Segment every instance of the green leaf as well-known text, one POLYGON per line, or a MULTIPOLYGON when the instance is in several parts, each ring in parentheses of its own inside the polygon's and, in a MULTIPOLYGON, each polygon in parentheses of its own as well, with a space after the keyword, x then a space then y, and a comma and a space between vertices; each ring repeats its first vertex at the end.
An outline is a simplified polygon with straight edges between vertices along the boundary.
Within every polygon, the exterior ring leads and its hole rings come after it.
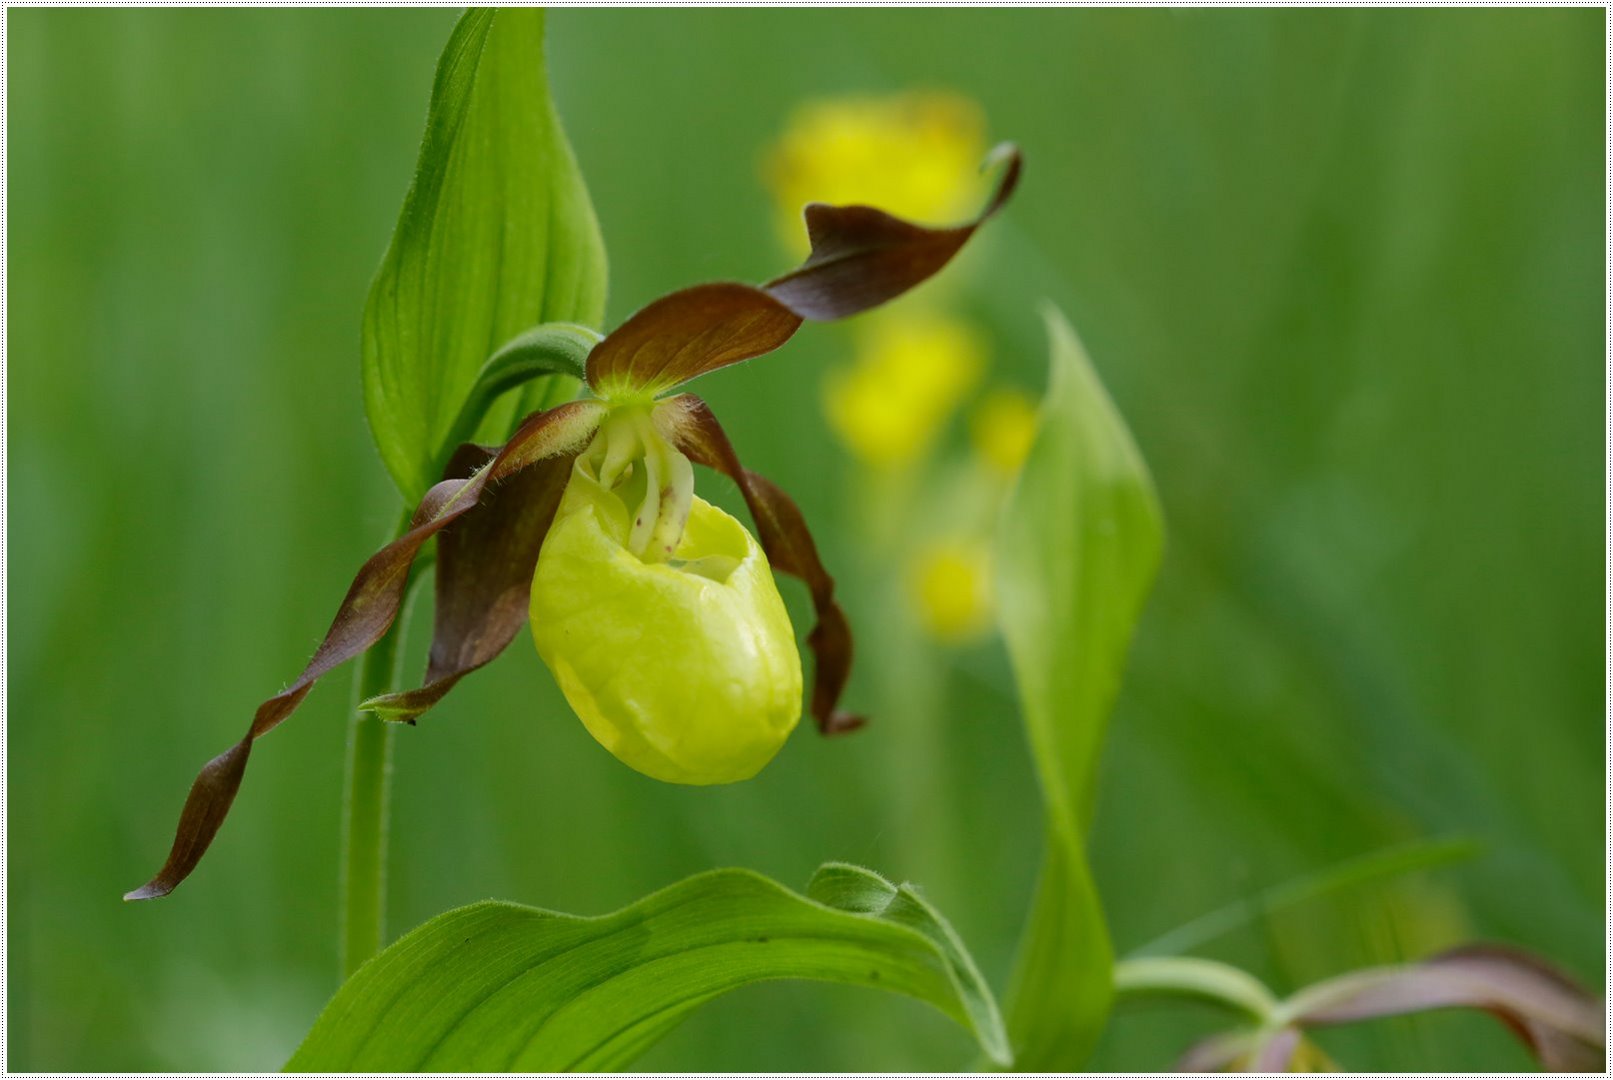
POLYGON ((946 922, 907 886, 894 886, 869 871, 834 863, 819 870, 804 898, 749 870, 727 869, 696 875, 607 916, 587 918, 494 901, 475 904, 434 917, 373 959, 339 990, 287 1067, 290 1071, 509 1071, 607 1070, 623 1067, 701 1004, 735 988, 764 980, 809 979, 887 989, 927 1002, 971 1031, 993 1061, 1007 1062, 1007 1042, 990 991, 946 922))
POLYGON ((999 617, 1013 667, 1045 807, 1046 851, 1038 890, 1024 935, 1007 1016, 1017 1069, 1078 1070, 1104 1024, 1112 997, 1112 949, 1084 852, 1098 755, 1140 609, 1158 566, 1163 538, 1160 510, 1145 464, 1071 328, 1056 311, 1048 310, 1052 368, 1034 445, 1002 521, 998 544, 999 617))
MULTIPOLYGON (((548 93, 543 47, 543 13, 534 9, 471 9, 459 20, 439 62, 416 173, 365 308, 363 369, 366 406, 378 450, 407 502, 414 503, 438 477, 435 470, 452 450, 460 418, 487 358, 512 337, 535 324, 567 321, 596 325, 602 320, 606 277, 603 245, 591 203, 548 93)), ((529 410, 545 388, 534 386, 502 403, 475 427, 485 441, 502 442, 514 419, 529 410)))

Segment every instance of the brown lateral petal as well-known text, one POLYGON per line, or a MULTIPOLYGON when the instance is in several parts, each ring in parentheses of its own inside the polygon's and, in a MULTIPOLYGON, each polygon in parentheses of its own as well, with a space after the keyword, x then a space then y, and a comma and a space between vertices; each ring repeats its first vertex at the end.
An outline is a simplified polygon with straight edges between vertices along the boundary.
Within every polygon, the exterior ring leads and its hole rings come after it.
POLYGON ((149 899, 165 895, 191 872, 212 840, 232 804, 245 770, 253 739, 250 735, 205 765, 194 782, 183 809, 174 844, 164 865, 150 883, 126 894, 124 900, 149 899))
POLYGON ((221 826, 241 782, 252 742, 282 722, 305 698, 315 681, 334 667, 368 649, 386 633, 402 604, 410 569, 421 547, 438 532, 476 506, 485 487, 545 458, 577 451, 597 427, 605 408, 597 402, 572 402, 530 417, 484 469, 469 478, 443 480, 428 491, 411 520, 410 530, 372 556, 360 569, 324 639, 305 669, 290 687, 260 704, 242 741, 203 767, 187 798, 168 859, 152 881, 124 896, 131 901, 167 895, 192 872, 221 826))
POLYGON ((736 282, 693 286, 664 296, 639 311, 594 347, 587 358, 587 383, 603 395, 627 391, 653 396, 695 376, 772 351, 786 342, 803 320, 763 290, 736 282))
MULTIPOLYGON (((412 722, 444 697, 462 677, 494 659, 510 643, 527 620, 530 588, 537 558, 567 482, 575 454, 545 459, 484 491, 478 513, 464 516, 442 531, 437 548, 435 626, 424 686, 374 698, 360 705, 390 720, 412 722)), ((470 477, 492 460, 496 450, 467 444, 457 451, 448 468, 448 476, 470 477)))
POLYGON ((993 152, 993 160, 1007 160, 1006 168, 994 196, 972 223, 950 228, 930 228, 910 223, 872 207, 810 204, 804 213, 812 249, 807 261, 799 268, 766 284, 763 288, 792 311, 808 320, 827 321, 854 315, 884 303, 923 282, 946 265, 984 222, 997 212, 1013 194, 1023 169, 1018 149, 1006 143, 993 152))
POLYGON ((1320 983, 1296 994, 1290 1004, 1297 1023, 1320 1026, 1449 1007, 1482 1008, 1504 1021, 1533 1051, 1547 1070, 1601 1072, 1605 1066, 1605 1018, 1603 1005, 1559 970, 1524 951, 1494 944, 1458 948, 1418 964, 1356 972, 1320 983))
POLYGON ((822 734, 839 734, 861 727, 865 719, 836 708, 849 676, 853 650, 849 623, 833 596, 834 582, 822 564, 800 511, 791 498, 769 480, 743 467, 724 432, 704 400, 687 394, 667 400, 675 444, 693 461, 724 473, 736 482, 755 521, 759 541, 774 569, 796 576, 808 585, 818 622, 807 638, 816 660, 811 709, 822 734))
POLYGON ((992 161, 1006 160, 1007 166, 992 199, 972 223, 948 228, 931 228, 911 223, 871 207, 810 204, 804 212, 812 250, 803 266, 758 288, 736 283, 703 284, 669 294, 644 307, 594 347, 587 359, 587 384, 602 396, 633 394, 652 397, 700 375, 770 352, 788 340, 804 320, 827 321, 850 316, 887 302, 938 272, 1012 195, 1022 170, 1018 149, 1006 143, 993 152, 992 161))

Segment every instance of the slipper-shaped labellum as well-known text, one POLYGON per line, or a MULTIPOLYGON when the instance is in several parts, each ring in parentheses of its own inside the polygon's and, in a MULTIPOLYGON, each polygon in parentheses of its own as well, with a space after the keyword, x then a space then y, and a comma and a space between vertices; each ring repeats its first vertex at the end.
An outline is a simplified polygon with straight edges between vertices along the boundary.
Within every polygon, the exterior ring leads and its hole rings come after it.
POLYGON ((804 214, 812 252, 799 268, 760 286, 721 282, 684 289, 650 303, 591 349, 584 370, 591 397, 531 415, 502 448, 462 447, 416 511, 406 532, 363 566, 314 657, 291 687, 260 705, 244 738, 202 769, 189 794, 168 860, 151 882, 127 895, 133 900, 165 895, 192 872, 230 809, 254 741, 290 715, 320 676, 379 641, 399 612, 416 555, 437 537, 435 626, 425 681, 420 687, 369 700, 360 706, 388 719, 413 722, 464 677, 503 651, 530 613, 537 648, 590 733, 623 762, 657 779, 703 785, 753 776, 777 751, 799 718, 802 675, 794 635, 771 574, 788 573, 808 585, 817 622, 807 639, 815 659, 809 709, 823 734, 853 730, 863 720, 838 708, 852 658, 851 631, 799 510, 777 486, 744 467, 708 407, 693 395, 664 396, 690 379, 777 349, 806 321, 836 320, 879 306, 938 272, 1013 192, 1021 170, 1018 151, 1005 145, 992 158, 1005 164, 995 195, 975 221, 949 228, 917 226, 870 207, 809 205, 804 214), (755 533, 693 495, 695 463, 722 472, 737 484, 755 523, 755 533))
POLYGON ((676 783, 711 784, 747 779, 770 761, 801 716, 802 671, 794 635, 765 553, 740 522, 692 494, 692 472, 686 458, 654 430, 648 411, 628 410, 613 414, 589 452, 579 457, 538 560, 530 598, 531 628, 538 650, 569 702, 593 736, 623 762, 653 778, 676 783), (649 452, 625 470, 615 452, 624 436, 649 452))

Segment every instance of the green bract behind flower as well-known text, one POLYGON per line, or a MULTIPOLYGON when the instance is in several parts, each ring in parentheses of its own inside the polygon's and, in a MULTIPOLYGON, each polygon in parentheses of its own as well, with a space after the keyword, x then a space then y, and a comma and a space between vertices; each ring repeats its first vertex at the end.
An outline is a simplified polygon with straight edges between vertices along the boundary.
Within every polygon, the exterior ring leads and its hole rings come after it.
POLYGON ((627 546, 643 485, 627 478, 614 491, 601 483, 594 454, 580 456, 539 558, 531 592, 531 623, 537 648, 569 702, 594 737, 624 763, 657 780, 690 784, 726 783, 750 778, 772 759, 798 721, 801 712, 802 670, 792 628, 766 557, 754 539, 736 519, 694 496, 682 538, 669 561, 647 561, 627 546))

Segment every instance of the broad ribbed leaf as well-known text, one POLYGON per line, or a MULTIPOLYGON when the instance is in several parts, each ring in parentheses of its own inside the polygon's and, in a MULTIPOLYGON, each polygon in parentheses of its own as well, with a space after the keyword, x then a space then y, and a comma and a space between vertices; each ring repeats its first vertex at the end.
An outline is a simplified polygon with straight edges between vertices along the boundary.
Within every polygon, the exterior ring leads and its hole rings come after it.
POLYGON ((1023 716, 1044 799, 1046 855, 1030 921, 1024 935, 1008 1016, 1017 1069, 1070 1070, 1079 1069, 1105 1021, 1110 1000, 1112 951, 1085 853, 1085 833, 1093 797, 1096 761, 1140 608, 1155 574, 1162 547, 1162 522, 1152 484, 1139 452, 1069 326, 1056 312, 1048 312, 1052 367, 1036 440, 1004 517, 999 538, 999 616, 1019 690, 1023 716))
MULTIPOLYGON (((440 60, 417 168, 388 251, 369 294, 364 316, 364 385, 367 411, 378 448, 406 500, 412 503, 434 482, 449 451, 468 434, 454 428, 490 354, 534 324, 565 321, 596 325, 602 320, 606 277, 602 240, 587 193, 549 96, 543 50, 543 13, 535 9, 472 9, 460 19, 440 60)), ((501 442, 513 419, 539 404, 543 388, 533 387, 492 411, 476 429, 484 441, 501 442)))
POLYGON ((493 901, 476 904, 435 917, 381 953, 341 987, 287 1067, 290 1071, 529 1071, 606 1070, 624 1067, 702 1003, 747 984, 778 979, 810 979, 886 989, 925 1001, 967 1028, 992 1060, 1006 1062, 1007 1049, 999 1017, 988 989, 945 921, 910 889, 853 866, 824 866, 804 897, 750 871, 731 869, 697 875, 607 916, 586 918, 493 901))

